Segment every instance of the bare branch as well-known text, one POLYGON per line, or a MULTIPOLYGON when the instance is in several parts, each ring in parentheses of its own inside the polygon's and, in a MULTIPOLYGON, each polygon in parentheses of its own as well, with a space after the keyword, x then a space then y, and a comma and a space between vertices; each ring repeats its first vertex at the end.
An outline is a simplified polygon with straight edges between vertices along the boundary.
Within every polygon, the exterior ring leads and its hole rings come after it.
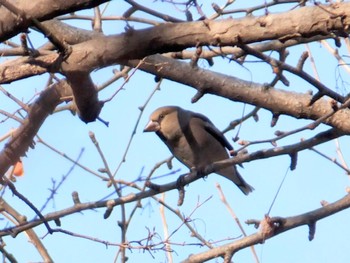
POLYGON ((8 169, 12 165, 17 162, 18 159, 25 154, 29 147, 34 147, 33 140, 34 137, 47 117, 52 113, 54 109, 61 101, 60 99, 71 94, 71 89, 64 80, 47 89, 42 92, 36 102, 31 105, 27 118, 23 122, 23 123, 19 128, 15 130, 11 139, 0 153, 0 175, 2 176, 8 169))
POLYGON ((337 201, 324 207, 302 214, 295 216, 283 218, 279 217, 269 219, 273 222, 277 222, 273 231, 270 236, 263 235, 260 231, 256 233, 226 245, 217 247, 205 252, 196 254, 190 256, 182 262, 185 263, 192 263, 203 262, 217 257, 227 255, 225 254, 229 252, 233 254, 239 250, 250 246, 256 244, 260 244, 273 237, 291 229, 304 225, 308 225, 312 222, 315 222, 333 214, 341 211, 350 207, 350 196, 349 194, 337 201))
MULTIPOLYGON (((305 94, 287 91, 273 88, 263 85, 218 73, 203 69, 197 68, 194 72, 189 64, 159 55, 154 55, 148 57, 140 67, 141 70, 175 81, 188 85, 202 92, 221 96, 231 100, 243 102, 267 109, 274 113, 284 114, 298 118, 312 119, 315 120, 333 112, 332 106, 328 101, 321 99, 310 105, 312 97, 310 94, 305 94), (177 69, 175 72, 173 68, 177 69)), ((350 110, 344 108, 322 122, 350 134, 350 123, 345 120, 350 119, 350 110)), ((132 66, 138 65, 138 61, 125 62, 132 66)))

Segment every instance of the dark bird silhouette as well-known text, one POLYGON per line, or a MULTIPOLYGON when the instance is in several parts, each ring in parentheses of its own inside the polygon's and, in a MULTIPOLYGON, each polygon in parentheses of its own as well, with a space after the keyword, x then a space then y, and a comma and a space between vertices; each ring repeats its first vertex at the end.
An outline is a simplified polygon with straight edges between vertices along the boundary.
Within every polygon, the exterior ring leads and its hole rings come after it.
MULTIPOLYGON (((224 160, 230 158, 226 148, 231 151, 233 148, 224 136, 213 124, 207 117, 201 114, 189 111, 176 106, 164 106, 156 110, 151 114, 149 123, 145 127, 144 132, 155 132, 168 147, 174 156, 181 162, 191 169, 195 168, 199 171, 208 165, 214 162, 224 160)), ((247 195, 255 189, 247 184, 239 173, 234 165, 221 169, 215 172, 223 176, 236 184, 243 193, 247 195)))

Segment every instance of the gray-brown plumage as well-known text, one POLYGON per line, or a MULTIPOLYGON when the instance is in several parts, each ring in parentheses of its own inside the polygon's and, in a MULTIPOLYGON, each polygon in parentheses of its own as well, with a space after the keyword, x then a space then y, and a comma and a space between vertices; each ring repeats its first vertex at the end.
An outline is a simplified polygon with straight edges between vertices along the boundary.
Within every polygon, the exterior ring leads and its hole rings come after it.
MULTIPOLYGON (((189 168, 195 168, 199 171, 211 163, 230 158, 225 148, 232 150, 233 148, 223 135, 212 123, 207 117, 201 114, 185 110, 176 106, 164 106, 154 111, 150 117, 150 121, 145 128, 143 132, 155 132, 168 147, 175 157, 189 168)), ((253 189, 250 185, 245 182, 234 166, 229 166, 216 172, 235 183, 244 194, 249 194, 253 189)))

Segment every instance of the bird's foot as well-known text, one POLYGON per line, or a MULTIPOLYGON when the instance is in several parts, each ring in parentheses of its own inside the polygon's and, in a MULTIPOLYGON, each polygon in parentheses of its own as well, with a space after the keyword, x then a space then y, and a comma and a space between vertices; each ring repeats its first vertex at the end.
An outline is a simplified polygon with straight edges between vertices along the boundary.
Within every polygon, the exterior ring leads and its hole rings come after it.
POLYGON ((176 186, 178 190, 179 193, 178 206, 181 206, 183 204, 185 196, 185 191, 184 187, 186 183, 185 180, 184 181, 186 175, 183 175, 179 176, 176 182, 176 186))
POLYGON ((197 178, 199 178, 197 179, 201 178, 205 179, 207 175, 206 171, 206 167, 204 166, 202 167, 195 167, 191 168, 191 173, 195 173, 197 178))
POLYGON ((152 181, 146 181, 145 186, 157 192, 161 191, 160 190, 160 186, 151 182, 152 181))
POLYGON ((185 176, 187 175, 180 175, 177 180, 176 182, 176 186, 178 190, 183 189, 186 183, 185 180, 185 176))

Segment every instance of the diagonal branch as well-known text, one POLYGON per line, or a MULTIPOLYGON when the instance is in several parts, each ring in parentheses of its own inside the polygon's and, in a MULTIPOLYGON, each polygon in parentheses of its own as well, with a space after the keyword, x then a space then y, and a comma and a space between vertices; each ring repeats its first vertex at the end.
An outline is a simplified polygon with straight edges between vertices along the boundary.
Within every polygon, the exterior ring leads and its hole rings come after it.
POLYGON ((323 83, 318 80, 310 75, 300 68, 291 66, 284 62, 273 58, 266 55, 261 52, 255 50, 247 45, 243 44, 241 44, 237 45, 248 54, 249 54, 261 59, 266 62, 270 64, 271 66, 274 65, 281 69, 289 72, 294 74, 294 75, 298 76, 308 82, 319 90, 320 97, 323 95, 328 96, 333 99, 342 103, 344 103, 346 98, 343 96, 326 87, 323 83))
MULTIPOLYGON (((333 139, 342 135, 337 130, 332 129, 325 132, 320 133, 310 139, 285 147, 278 147, 261 151, 254 152, 250 154, 236 156, 235 158, 213 163, 207 166, 202 175, 198 176, 197 173, 193 172, 185 176, 181 182, 183 186, 191 183, 201 178, 206 175, 214 172, 224 167, 244 162, 247 162, 258 159, 267 158, 279 155, 289 154, 307 149, 314 146, 333 139)), ((162 185, 157 185, 157 190, 152 189, 131 194, 115 199, 84 203, 77 202, 73 206, 57 212, 50 213, 44 216, 46 221, 47 222, 58 219, 65 216, 86 210, 89 210, 97 208, 109 207, 113 207, 147 198, 165 192, 179 188, 179 182, 177 181, 162 185)), ((16 236, 17 234, 21 232, 39 225, 43 223, 39 218, 16 227, 0 230, 0 237, 8 235, 16 236)))
MULTIPOLYGON (((285 114, 297 118, 316 120, 330 113, 330 117, 323 120, 323 123, 331 126, 342 131, 343 133, 350 134, 350 109, 342 109, 333 114, 334 110, 331 103, 325 99, 320 99, 311 105, 310 104, 312 96, 308 94, 299 93, 272 88, 265 85, 243 80, 235 77, 226 75, 208 70, 199 68, 193 68, 187 63, 182 62, 160 55, 153 55, 146 58, 143 64, 139 68, 146 72, 190 86, 196 89, 200 95, 208 93, 223 97, 233 101, 237 101, 246 103, 269 110, 274 114, 280 115, 285 114)), ((124 62, 130 66, 136 66, 140 62, 137 60, 124 62)))
MULTIPOLYGON (((30 1, 24 0, 20 0, 16 2, 16 8, 20 10, 24 14, 26 14, 26 18, 36 19, 40 21, 48 20, 60 15, 66 14, 80 10, 95 7, 110 0, 90 0, 70 1, 44 0, 30 1)), ((0 42, 2 42, 18 34, 18 33, 26 31, 28 27, 32 26, 32 21, 27 19, 22 19, 12 14, 13 13, 3 6, 1 6, 0 9, 1 24, 0 31, 0 42)), ((0 3, 5 4, 12 1, 6 0, 1 0, 0 3)))
POLYGON ((19 128, 15 130, 11 139, 0 153, 0 177, 2 177, 9 168, 12 165, 17 162, 19 158, 25 154, 29 147, 34 147, 33 139, 36 134, 45 120, 53 111, 58 104, 61 103, 61 98, 71 96, 72 94, 70 87, 66 81, 61 81, 55 84, 43 91, 39 97, 29 108, 28 115, 19 128))
POLYGON ((269 219, 275 223, 274 227, 270 236, 263 235, 262 230, 256 233, 229 244, 217 247, 205 252, 196 254, 190 256, 182 262, 185 263, 197 263, 202 262, 219 257, 223 256, 229 253, 233 254, 240 250, 256 244, 261 244, 266 240, 289 230, 303 225, 313 225, 319 220, 325 218, 341 211, 350 207, 350 196, 349 194, 341 199, 333 203, 327 205, 323 207, 300 215, 283 218, 279 217, 269 219))
MULTIPOLYGON (((35 246, 39 253, 42 257, 45 262, 53 262, 47 250, 43 244, 40 239, 34 231, 33 229, 27 229, 26 233, 31 243, 35 246)), ((21 214, 17 211, 9 204, 2 198, 0 198, 0 207, 3 212, 1 213, 6 213, 7 216, 11 218, 10 221, 14 222, 14 224, 18 225, 26 221, 26 217, 21 214)))

